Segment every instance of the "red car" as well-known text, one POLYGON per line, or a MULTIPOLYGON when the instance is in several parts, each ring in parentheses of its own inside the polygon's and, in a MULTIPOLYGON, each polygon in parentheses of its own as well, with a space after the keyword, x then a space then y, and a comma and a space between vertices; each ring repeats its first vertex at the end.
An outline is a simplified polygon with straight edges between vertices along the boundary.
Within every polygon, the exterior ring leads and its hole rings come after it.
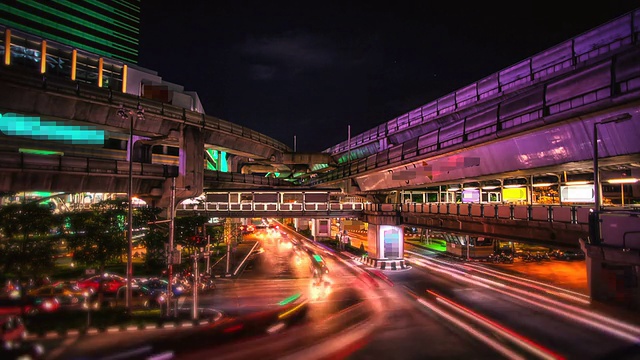
POLYGON ((77 286, 82 289, 90 290, 93 293, 97 293, 99 289, 102 289, 103 293, 116 293, 118 289, 126 284, 126 278, 118 275, 112 274, 104 274, 102 275, 96 275, 86 279, 80 280, 77 282, 77 286))

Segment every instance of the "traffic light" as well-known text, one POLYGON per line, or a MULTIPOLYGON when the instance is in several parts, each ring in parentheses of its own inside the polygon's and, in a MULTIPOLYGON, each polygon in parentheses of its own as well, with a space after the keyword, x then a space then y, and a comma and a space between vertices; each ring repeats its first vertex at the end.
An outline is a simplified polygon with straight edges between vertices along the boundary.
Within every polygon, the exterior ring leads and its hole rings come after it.
POLYGON ((206 244, 205 238, 203 236, 195 235, 197 236, 192 236, 190 237, 190 241, 196 246, 200 246, 206 244))

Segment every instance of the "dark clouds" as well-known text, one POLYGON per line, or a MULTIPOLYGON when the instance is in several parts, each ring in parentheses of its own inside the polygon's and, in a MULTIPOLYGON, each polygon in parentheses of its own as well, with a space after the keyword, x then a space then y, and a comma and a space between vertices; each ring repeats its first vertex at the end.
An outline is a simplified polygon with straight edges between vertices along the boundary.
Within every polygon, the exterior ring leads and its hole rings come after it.
POLYGON ((478 2, 451 2, 445 3, 396 1, 375 5, 369 2, 323 1, 172 1, 142 0, 140 65, 156 71, 166 80, 197 92, 208 114, 251 128, 293 146, 293 135, 297 136, 298 151, 321 151, 347 138, 347 125, 352 126, 352 136, 360 133, 576 35, 624 13, 640 4, 626 1, 600 2, 595 6, 579 2, 540 1, 512 8, 478 2))

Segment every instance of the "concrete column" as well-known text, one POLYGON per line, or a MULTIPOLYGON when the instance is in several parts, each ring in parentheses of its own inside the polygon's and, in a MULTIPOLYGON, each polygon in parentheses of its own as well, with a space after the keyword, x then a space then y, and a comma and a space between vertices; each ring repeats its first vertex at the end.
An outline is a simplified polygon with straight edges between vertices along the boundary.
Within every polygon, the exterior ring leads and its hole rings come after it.
POLYGON ((591 299, 600 302, 608 302, 615 298, 616 291, 615 284, 615 274, 604 269, 604 257, 600 246, 594 246, 585 243, 584 239, 579 239, 581 250, 585 253, 585 257, 587 276, 587 286, 591 299))
MULTIPOLYGON (((199 128, 188 126, 182 127, 179 144, 179 168, 178 175, 176 179, 176 205, 186 199, 196 197, 202 195, 203 191, 204 177, 204 167, 203 163, 204 155, 204 138, 202 133, 199 128)), ((162 197, 155 205, 161 208, 169 208, 171 189, 171 179, 167 179, 163 184, 162 197)))
POLYGON ((314 239, 325 238, 331 238, 331 223, 330 219, 312 219, 312 234, 314 239))
POLYGON ((404 255, 404 226, 376 224, 369 223, 367 237, 368 265, 387 270, 397 270, 405 267, 403 255, 404 255))
POLYGON ((204 173, 203 158, 204 160, 204 137, 200 129, 192 126, 186 126, 182 128, 179 145, 179 175, 177 179, 177 188, 181 188, 190 187, 189 194, 180 194, 188 197, 192 197, 201 195, 203 191, 204 173))

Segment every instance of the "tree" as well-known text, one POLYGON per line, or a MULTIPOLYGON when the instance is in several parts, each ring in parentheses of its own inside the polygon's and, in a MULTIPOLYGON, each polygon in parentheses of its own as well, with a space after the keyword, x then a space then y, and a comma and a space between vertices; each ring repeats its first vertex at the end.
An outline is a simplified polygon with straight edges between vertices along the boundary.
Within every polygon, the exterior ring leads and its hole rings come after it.
POLYGON ((92 205, 89 211, 82 210, 74 211, 69 217, 68 239, 69 247, 73 252, 74 261, 82 264, 99 267, 100 274, 104 272, 105 265, 114 262, 121 262, 122 256, 128 248, 128 241, 125 233, 128 204, 126 200, 118 199, 114 200, 105 200, 92 205))
POLYGON ((189 249, 194 250, 196 246, 191 239, 194 236, 198 235, 198 228, 202 228, 209 219, 205 216, 195 215, 197 216, 179 217, 175 217, 175 230, 174 239, 176 244, 179 244, 189 249))
POLYGON ((141 240, 141 244, 146 248, 145 264, 150 269, 160 268, 166 264, 167 255, 165 251, 165 246, 168 242, 168 228, 162 228, 158 226, 150 226, 149 223, 158 220, 158 215, 162 212, 162 208, 152 207, 139 208, 134 214, 134 226, 139 227, 148 227, 149 230, 141 240))
POLYGON ((0 208, 0 228, 5 237, 0 242, 0 271, 5 274, 11 274, 23 282, 28 277, 40 277, 52 271, 55 265, 55 242, 57 238, 51 235, 51 230, 57 225, 56 218, 48 206, 42 206, 35 202, 23 204, 9 204, 0 208))

